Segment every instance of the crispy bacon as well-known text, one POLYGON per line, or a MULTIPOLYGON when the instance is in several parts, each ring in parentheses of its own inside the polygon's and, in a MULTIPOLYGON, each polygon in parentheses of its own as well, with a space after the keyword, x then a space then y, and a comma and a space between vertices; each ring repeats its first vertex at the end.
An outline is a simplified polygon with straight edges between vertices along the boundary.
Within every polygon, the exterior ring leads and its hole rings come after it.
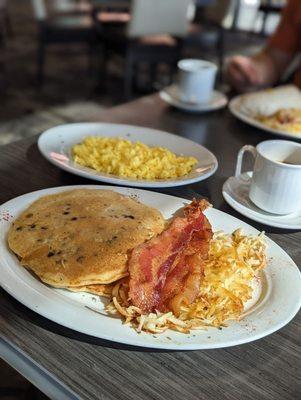
POLYGON ((133 250, 129 263, 129 296, 132 303, 144 312, 149 312, 157 310, 164 311, 171 310, 177 315, 182 304, 191 304, 197 296, 203 272, 203 264, 208 254, 209 242, 212 236, 211 226, 202 211, 209 205, 205 200, 198 201, 194 200, 191 204, 184 208, 184 217, 176 217, 165 231, 158 236, 139 246, 133 250))

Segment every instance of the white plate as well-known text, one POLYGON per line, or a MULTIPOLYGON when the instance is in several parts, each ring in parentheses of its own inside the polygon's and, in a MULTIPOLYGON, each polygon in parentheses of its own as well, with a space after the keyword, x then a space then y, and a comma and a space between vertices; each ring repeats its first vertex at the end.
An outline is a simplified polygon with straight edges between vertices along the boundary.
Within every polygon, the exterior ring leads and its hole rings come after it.
POLYGON ((248 124, 257 128, 265 131, 279 136, 283 136, 297 140, 301 140, 301 133, 299 134, 295 134, 271 128, 265 125, 251 116, 249 116, 245 113, 241 111, 241 103, 244 95, 240 95, 235 97, 230 101, 229 105, 229 109, 233 115, 242 121, 248 124))
MULTIPOLYGON (((231 323, 229 327, 219 330, 215 328, 199 331, 194 331, 189 335, 168 331, 160 335, 154 335, 144 332, 139 334, 127 325, 123 325, 120 319, 96 313, 87 306, 97 310, 103 310, 104 302, 96 296, 51 288, 35 278, 25 269, 21 267, 16 257, 7 248, 6 236, 12 220, 31 203, 42 196, 76 188, 112 189, 112 187, 88 185, 90 186, 71 186, 47 189, 27 194, 16 198, 0 206, 0 261, 1 267, 0 282, 4 289, 23 304, 43 316, 64 326, 89 335, 126 344, 154 348, 184 350, 218 348, 236 345, 252 341, 265 336, 279 329, 290 321, 300 308, 301 300, 301 283, 300 272, 290 257, 276 244, 268 238, 268 264, 261 276, 255 291, 255 296, 248 304, 246 315, 240 322, 231 323)), ((142 203, 158 208, 167 219, 188 200, 157 193, 130 188, 114 187, 113 191, 137 197, 142 203)), ((247 224, 227 214, 213 208, 208 210, 206 214, 213 226, 213 230, 223 230, 230 233, 241 226, 246 234, 255 234, 259 232, 247 224)))
POLYGON ((195 113, 202 112, 207 112, 217 110, 223 108, 227 105, 228 100, 226 96, 222 93, 218 91, 214 91, 210 100, 206 103, 188 103, 181 100, 179 96, 179 90, 178 85, 174 84, 161 90, 159 94, 162 100, 173 106, 182 110, 195 113))
POLYGON ((263 224, 279 228, 296 230, 301 229, 301 211, 286 215, 277 215, 269 213, 259 208, 250 200, 249 196, 250 182, 246 179, 252 177, 252 172, 247 172, 242 174, 240 180, 234 176, 227 179, 223 186, 222 193, 226 202, 238 212, 247 217, 263 224))
POLYGON ((102 123, 75 123, 57 126, 46 131, 39 137, 38 144, 39 150, 46 159, 58 167, 71 173, 91 179, 119 185, 154 188, 180 186, 200 181, 205 179, 212 175, 216 171, 218 164, 216 157, 208 150, 204 147, 190 140, 166 132, 143 127, 118 124, 102 123), (198 162, 191 172, 184 177, 175 179, 149 181, 145 180, 124 179, 114 175, 98 172, 90 168, 84 167, 73 162, 71 156, 71 150, 72 146, 80 142, 86 137, 92 135, 106 137, 119 137, 133 141, 133 142, 140 141, 150 146, 160 146, 165 147, 177 154, 187 156, 192 156, 196 158, 198 162))

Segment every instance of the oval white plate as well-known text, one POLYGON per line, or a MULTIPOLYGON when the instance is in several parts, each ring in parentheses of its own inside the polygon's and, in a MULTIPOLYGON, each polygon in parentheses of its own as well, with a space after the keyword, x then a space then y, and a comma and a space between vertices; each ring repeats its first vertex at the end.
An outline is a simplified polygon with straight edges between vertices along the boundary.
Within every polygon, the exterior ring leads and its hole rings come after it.
POLYGON ((216 171, 218 164, 216 157, 208 150, 204 147, 194 142, 176 135, 161 131, 148 128, 128 125, 104 123, 76 123, 57 126, 46 131, 39 137, 38 144, 39 149, 44 157, 49 161, 58 167, 71 173, 95 180, 120 185, 139 187, 147 187, 154 188, 180 186, 200 181, 206 179, 216 171), (71 156, 71 150, 72 146, 81 142, 85 137, 93 135, 107 137, 119 137, 133 141, 133 142, 140 141, 150 146, 157 146, 166 147, 178 155, 191 156, 196 158, 198 162, 191 172, 185 177, 175 179, 150 181, 144 180, 125 179, 114 175, 99 172, 90 168, 84 167, 73 162, 71 156))
POLYGON ((175 107, 182 110, 193 113, 201 113, 214 111, 223 108, 227 105, 228 100, 226 96, 221 92, 214 90, 211 99, 206 103, 195 103, 197 104, 184 102, 179 98, 179 90, 178 85, 174 84, 161 90, 159 94, 162 100, 175 107))
POLYGON ((301 140, 301 133, 299 134, 295 134, 271 128, 267 126, 250 116, 241 111, 241 107, 240 107, 242 99, 244 95, 240 95, 235 97, 229 102, 229 109, 232 114, 239 119, 244 122, 248 124, 257 128, 265 131, 279 136, 283 136, 297 140, 301 140))
MULTIPOLYGON (((0 206, 0 263, 1 267, 0 282, 4 289, 23 304, 41 315, 64 326, 89 335, 126 344, 153 348, 185 350, 218 348, 236 345, 252 341, 265 336, 279 329, 290 321, 300 308, 301 298, 301 283, 300 272, 290 257, 276 244, 271 240, 267 239, 268 245, 268 263, 262 275, 255 292, 255 296, 249 303, 246 315, 240 322, 233 322, 228 327, 221 330, 212 327, 207 330, 195 331, 188 335, 170 331, 160 335, 154 335, 146 333, 139 334, 128 325, 123 325, 120 319, 100 314, 92 310, 103 311, 104 304, 101 298, 87 294, 70 292, 60 289, 55 289, 43 284, 20 265, 15 255, 11 253, 7 247, 6 238, 9 227, 13 219, 31 203, 42 196, 76 188, 110 189, 126 195, 134 196, 144 203, 157 208, 168 218, 188 200, 157 193, 130 188, 98 186, 87 186, 71 186, 47 189, 27 194, 16 198, 0 206)), ((227 214, 213 208, 206 212, 214 230, 223 230, 229 233, 240 227, 248 234, 255 234, 259 232, 247 224, 227 214)))

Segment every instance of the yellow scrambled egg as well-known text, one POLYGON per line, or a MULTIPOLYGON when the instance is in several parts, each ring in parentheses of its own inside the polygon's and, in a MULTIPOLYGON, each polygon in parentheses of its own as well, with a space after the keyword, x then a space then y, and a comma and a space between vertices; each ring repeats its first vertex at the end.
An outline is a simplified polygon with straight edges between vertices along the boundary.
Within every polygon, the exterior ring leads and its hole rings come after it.
POLYGON ((274 129, 285 132, 295 134, 301 134, 301 109, 280 109, 275 113, 269 116, 258 116, 257 119, 262 123, 268 127, 274 129))
POLYGON ((178 178, 188 174, 198 161, 193 157, 186 157, 177 155, 166 148, 158 147, 150 147, 140 142, 132 143, 131 141, 118 138, 114 138, 91 136, 84 139, 82 143, 73 146, 72 151, 73 160, 77 163, 83 166, 92 168, 98 171, 119 176, 123 178, 140 179, 149 180, 178 178))

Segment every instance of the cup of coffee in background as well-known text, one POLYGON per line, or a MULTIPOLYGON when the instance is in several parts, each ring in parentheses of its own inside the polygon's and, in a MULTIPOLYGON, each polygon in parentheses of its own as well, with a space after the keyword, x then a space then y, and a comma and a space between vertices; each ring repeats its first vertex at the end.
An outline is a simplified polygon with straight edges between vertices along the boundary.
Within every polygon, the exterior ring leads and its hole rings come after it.
POLYGON ((250 189, 249 196, 252 202, 262 209, 268 212, 281 215, 297 212, 301 210, 301 144, 295 142, 283 140, 270 140, 259 143, 256 147, 249 145, 242 147, 238 154, 235 176, 239 179, 243 179, 241 173, 243 156, 246 151, 251 153, 255 159, 253 174, 250 183, 250 189))
POLYGON ((208 61, 196 59, 183 59, 178 62, 178 79, 179 97, 181 101, 189 103, 205 103, 209 102, 213 91, 217 71, 217 67, 215 64, 208 61))

